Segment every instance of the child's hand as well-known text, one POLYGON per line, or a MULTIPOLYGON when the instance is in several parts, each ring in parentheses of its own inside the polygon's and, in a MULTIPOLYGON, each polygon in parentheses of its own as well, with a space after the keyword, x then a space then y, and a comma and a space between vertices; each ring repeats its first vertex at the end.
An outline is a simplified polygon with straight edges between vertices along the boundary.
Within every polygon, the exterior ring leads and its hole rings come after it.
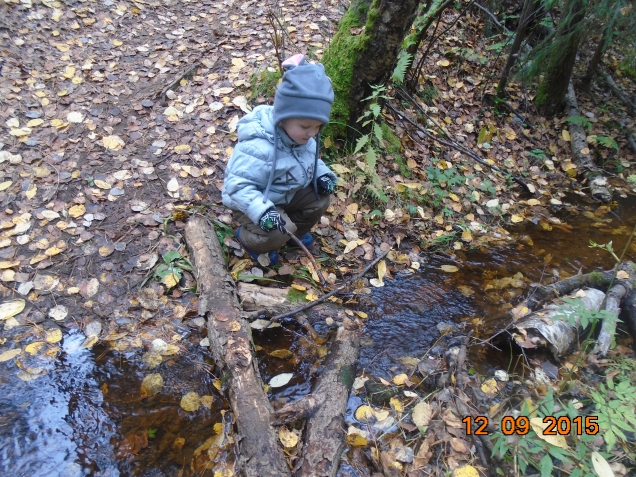
POLYGON ((334 193, 336 183, 327 175, 323 175, 317 179, 317 184, 318 192, 323 195, 330 195, 334 193))
POLYGON ((266 232, 269 232, 278 229, 282 234, 287 234, 287 230, 285 229, 286 221, 282 217, 278 211, 273 207, 266 211, 260 219, 259 224, 260 228, 266 232))

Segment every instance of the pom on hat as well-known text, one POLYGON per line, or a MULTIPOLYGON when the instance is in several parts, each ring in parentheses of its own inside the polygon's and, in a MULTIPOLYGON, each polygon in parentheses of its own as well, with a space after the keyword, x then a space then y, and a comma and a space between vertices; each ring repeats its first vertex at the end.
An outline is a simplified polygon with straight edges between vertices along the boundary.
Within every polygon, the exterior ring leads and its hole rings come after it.
POLYGON ((286 70, 283 76, 282 81, 275 94, 273 119, 275 124, 287 118, 301 118, 314 119, 326 124, 329 120, 332 102, 335 100, 330 78, 326 75, 322 63, 314 64, 307 62, 304 56, 300 54, 292 57, 283 62, 283 66, 286 70))

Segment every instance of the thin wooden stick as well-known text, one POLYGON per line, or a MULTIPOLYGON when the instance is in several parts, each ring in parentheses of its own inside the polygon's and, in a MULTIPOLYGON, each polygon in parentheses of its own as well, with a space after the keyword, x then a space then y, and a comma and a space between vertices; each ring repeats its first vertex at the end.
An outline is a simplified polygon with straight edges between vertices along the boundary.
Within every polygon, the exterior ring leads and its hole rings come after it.
MULTIPOLYGON (((291 316, 311 308, 339 292, 361 277, 387 255, 390 250, 387 250, 364 268, 361 272, 348 279, 339 287, 324 295, 316 300, 291 311, 280 314, 270 318, 270 324, 286 317, 291 316)), ((266 329, 271 325, 267 325, 266 329)))
POLYGON ((303 251, 307 256, 311 262, 316 272, 320 279, 322 288, 326 288, 327 283, 323 275, 318 266, 318 265, 310 251, 309 251, 298 237, 294 234, 288 231, 287 230, 287 235, 289 235, 303 251))

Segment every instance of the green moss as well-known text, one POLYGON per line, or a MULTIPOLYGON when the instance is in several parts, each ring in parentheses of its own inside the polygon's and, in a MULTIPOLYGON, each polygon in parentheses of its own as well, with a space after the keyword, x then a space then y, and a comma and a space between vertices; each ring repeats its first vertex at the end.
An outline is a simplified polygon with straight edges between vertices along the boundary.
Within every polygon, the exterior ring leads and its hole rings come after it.
POLYGON ((591 272, 589 276, 590 278, 590 284, 593 286, 601 286, 605 284, 605 279, 602 273, 600 272, 591 272))
POLYGON ((254 72, 250 80, 252 86, 251 88, 249 100, 253 101, 260 96, 273 99, 277 86, 278 82, 280 79, 280 75, 278 71, 271 71, 265 68, 266 69, 260 69, 254 72))
POLYGON ((324 56, 323 61, 327 73, 331 79, 335 95, 335 99, 331 113, 331 121, 323 133, 323 137, 343 138, 347 136, 347 124, 354 118, 350 118, 351 86, 357 53, 364 50, 371 36, 366 32, 371 32, 377 16, 376 6, 377 0, 374 0, 365 18, 368 8, 367 4, 352 5, 339 23, 338 31, 324 56), (365 28, 359 35, 351 35, 351 29, 361 28, 364 24, 365 28))
POLYGON ((346 386, 347 390, 351 388, 354 382, 355 374, 351 366, 344 366, 340 368, 339 375, 339 379, 342 384, 346 386))
POLYGON ((287 294, 287 299, 292 303, 302 302, 306 302, 307 301, 305 297, 306 296, 305 292, 300 291, 292 288, 290 288, 287 294))

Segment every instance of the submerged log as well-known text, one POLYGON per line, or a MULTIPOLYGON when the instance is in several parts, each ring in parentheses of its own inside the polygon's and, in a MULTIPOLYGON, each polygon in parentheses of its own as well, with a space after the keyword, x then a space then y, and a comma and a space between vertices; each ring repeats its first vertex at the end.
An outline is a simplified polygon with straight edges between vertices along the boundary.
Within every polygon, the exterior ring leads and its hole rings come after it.
POLYGON ((325 476, 334 477, 337 472, 345 438, 344 421, 349 392, 356 374, 356 364, 359 353, 359 341, 354 322, 346 319, 338 330, 331 348, 332 354, 319 378, 313 394, 320 404, 319 410, 308 420, 302 455, 295 474, 298 477, 321 477, 325 476))
POLYGON ((270 421, 271 407, 264 389, 253 352, 249 323, 241 318, 241 313, 233 281, 227 272, 221 248, 213 228, 202 217, 192 217, 186 225, 185 235, 193 260, 200 296, 199 314, 206 317, 208 322, 208 335, 215 362, 225 376, 229 376, 229 399, 237 424, 238 440, 238 463, 242 473, 249 477, 278 476, 290 476, 290 472, 270 421))
MULTIPOLYGON (((527 348, 548 347, 556 358, 564 355, 571 349, 577 338, 580 325, 580 317, 575 310, 564 308, 555 304, 552 304, 541 310, 521 318, 514 324, 512 335, 515 340, 521 347, 527 348), (572 317, 573 324, 571 325, 559 316, 572 317)), ((590 288, 584 290, 584 296, 579 296, 585 309, 590 310, 598 310, 603 302, 605 295, 602 291, 590 288)))

